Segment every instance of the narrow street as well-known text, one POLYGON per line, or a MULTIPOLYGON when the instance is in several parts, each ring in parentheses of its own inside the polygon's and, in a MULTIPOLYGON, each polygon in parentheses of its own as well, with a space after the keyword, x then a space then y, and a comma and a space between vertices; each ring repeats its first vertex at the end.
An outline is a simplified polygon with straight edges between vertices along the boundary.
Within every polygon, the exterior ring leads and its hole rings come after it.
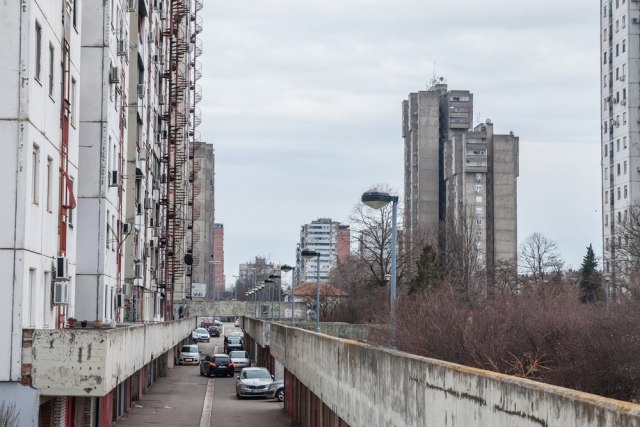
MULTIPOLYGON (((207 427, 206 420, 210 417, 209 427, 286 427, 291 425, 284 412, 283 404, 273 399, 248 399, 238 400, 235 395, 235 378, 225 377, 207 378, 199 375, 199 366, 177 366, 169 371, 168 376, 162 378, 143 394, 140 400, 133 403, 133 408, 116 423, 117 426, 138 426, 148 424, 163 426, 192 426, 207 427), (210 415, 205 408, 207 404, 207 388, 213 391, 212 409, 210 415)), ((199 343, 199 349, 202 355, 223 351, 223 334, 218 338, 212 338, 210 343, 199 343)), ((223 331, 236 330, 231 323, 225 323, 223 331)))

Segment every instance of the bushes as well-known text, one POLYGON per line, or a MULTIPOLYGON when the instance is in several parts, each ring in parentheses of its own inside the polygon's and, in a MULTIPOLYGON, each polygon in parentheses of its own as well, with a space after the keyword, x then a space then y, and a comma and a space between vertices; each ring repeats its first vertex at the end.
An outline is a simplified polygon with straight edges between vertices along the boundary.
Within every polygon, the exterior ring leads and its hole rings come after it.
POLYGON ((474 304, 448 289, 435 290, 412 295, 410 299, 403 296, 399 301, 397 342, 400 350, 461 364, 519 376, 623 400, 635 400, 640 394, 640 360, 636 357, 640 352, 640 303, 625 299, 608 306, 581 303, 576 288, 557 286, 550 293, 548 289, 528 289, 516 294, 502 294, 489 301, 474 304))

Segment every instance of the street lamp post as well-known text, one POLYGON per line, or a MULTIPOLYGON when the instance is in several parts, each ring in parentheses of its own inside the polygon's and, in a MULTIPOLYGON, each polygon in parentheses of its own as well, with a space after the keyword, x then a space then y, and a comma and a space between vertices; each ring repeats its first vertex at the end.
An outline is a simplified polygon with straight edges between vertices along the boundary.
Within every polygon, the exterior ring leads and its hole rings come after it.
POLYGON ((320 333, 320 253, 313 250, 305 249, 301 251, 301 256, 307 260, 314 259, 312 258, 316 257, 316 269, 317 267, 316 276, 316 328, 316 332, 320 333))
MULTIPOLYGON (((295 325, 295 312, 294 297, 293 293, 295 284, 293 278, 293 273, 292 275, 291 296, 291 326, 294 327, 295 325)), ((286 264, 281 266, 281 271, 285 273, 286 273, 293 270, 293 267, 290 266, 286 264)))
POLYGON ((269 284, 269 296, 271 300, 271 321, 275 320, 274 319, 274 290, 273 285, 275 281, 269 278, 265 279, 263 282, 269 284))
POLYGON ((391 245, 391 275, 390 298, 390 326, 391 330, 389 346, 394 349, 396 345, 396 310, 397 306, 396 291, 396 284, 397 276, 396 272, 397 266, 397 212, 398 196, 393 196, 388 193, 374 190, 370 190, 362 194, 361 201, 366 205, 374 209, 381 209, 390 202, 392 203, 392 222, 391 245))
MULTIPOLYGON (((275 285, 276 283, 278 286, 278 319, 280 322, 281 318, 281 307, 280 309, 281 303, 280 305, 281 299, 281 275, 279 274, 269 274, 268 278, 273 280, 275 285)), ((274 300, 275 298, 275 290, 274 292, 274 300)), ((273 317, 273 312, 272 315, 273 317)))

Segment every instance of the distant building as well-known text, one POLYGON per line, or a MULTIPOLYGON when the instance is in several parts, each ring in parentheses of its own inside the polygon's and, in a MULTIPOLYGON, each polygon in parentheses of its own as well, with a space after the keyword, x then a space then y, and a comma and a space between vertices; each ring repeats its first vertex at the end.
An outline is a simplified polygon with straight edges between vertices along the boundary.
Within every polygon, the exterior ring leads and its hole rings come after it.
POLYGON ((315 281, 317 277, 317 264, 315 260, 305 261, 300 255, 300 250, 307 249, 320 252, 320 279, 324 281, 328 280, 331 269, 335 267, 338 259, 342 259, 348 256, 350 252, 350 229, 349 225, 345 225, 327 218, 320 218, 302 226, 301 225, 300 239, 297 256, 297 270, 301 272, 298 282, 315 281))
POLYGON ((214 271, 222 268, 214 253, 215 236, 212 231, 215 225, 215 203, 214 199, 215 177, 215 151, 212 144, 197 144, 194 153, 194 177, 193 188, 194 198, 192 215, 193 221, 193 274, 192 279, 193 283, 206 284, 205 299, 210 300, 217 299, 222 295, 214 291, 214 271))
POLYGON ((626 261, 621 225, 627 220, 629 209, 640 202, 640 158, 637 153, 638 133, 640 126, 639 98, 637 88, 640 78, 640 67, 637 60, 637 44, 639 7, 636 1, 600 1, 601 99, 601 174, 603 242, 603 268, 605 280, 615 284, 618 277, 625 275, 626 261))
POLYGON ((414 245, 421 245, 429 240, 433 246, 443 245, 443 241, 437 242, 436 232, 446 222, 450 223, 460 232, 468 230, 476 250, 478 264, 491 278, 498 260, 515 260, 517 252, 517 179, 519 172, 519 139, 511 133, 506 135, 495 134, 492 123, 488 120, 472 129, 473 107, 473 95, 467 90, 448 90, 446 84, 434 84, 431 89, 410 94, 408 99, 403 102, 403 134, 405 150, 404 213, 403 253, 413 254, 414 245))
POLYGON ((225 281, 224 259, 224 225, 216 222, 213 227, 213 242, 214 246, 213 251, 213 257, 216 263, 215 266, 215 287, 217 295, 221 295, 224 293, 226 280, 225 281))

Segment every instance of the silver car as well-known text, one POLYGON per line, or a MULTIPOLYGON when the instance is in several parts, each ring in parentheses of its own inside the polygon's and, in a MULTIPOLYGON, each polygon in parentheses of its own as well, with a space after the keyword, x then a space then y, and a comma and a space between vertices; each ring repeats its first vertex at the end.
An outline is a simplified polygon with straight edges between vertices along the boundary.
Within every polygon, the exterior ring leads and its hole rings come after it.
POLYGON ((274 378, 266 368, 258 367, 243 368, 237 379, 236 386, 236 394, 238 399, 251 396, 264 397, 269 397, 272 393, 269 388, 274 378))
POLYGON ((237 371, 247 367, 251 367, 251 361, 249 355, 246 351, 241 351, 233 350, 235 351, 230 351, 229 356, 234 364, 236 372, 237 371))
POLYGON ((200 361, 199 356, 199 350, 197 345, 185 345, 181 347, 180 353, 178 359, 178 364, 199 364, 200 361))
POLYGON ((284 380, 276 380, 278 381, 273 381, 269 387, 269 393, 268 397, 277 399, 280 402, 284 402, 285 395, 284 394, 284 380))

